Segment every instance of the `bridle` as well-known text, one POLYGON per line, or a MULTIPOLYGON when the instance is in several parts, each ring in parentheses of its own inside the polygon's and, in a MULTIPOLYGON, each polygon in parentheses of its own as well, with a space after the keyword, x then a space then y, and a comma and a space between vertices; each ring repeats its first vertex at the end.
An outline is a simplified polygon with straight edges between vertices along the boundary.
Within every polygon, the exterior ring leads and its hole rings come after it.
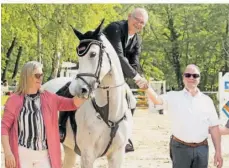
POLYGON ((110 64, 110 71, 111 69, 111 60, 109 54, 105 51, 105 47, 102 42, 97 40, 91 39, 87 39, 85 40, 81 40, 79 45, 77 48, 77 55, 78 53, 79 57, 83 57, 88 51, 89 50, 91 45, 94 44, 98 46, 99 46, 100 49, 99 54, 99 58, 97 67, 95 73, 81 73, 77 74, 76 79, 78 78, 80 79, 88 86, 89 90, 89 95, 90 95, 95 87, 94 87, 97 83, 98 87, 100 83, 100 79, 99 79, 101 71, 103 59, 103 53, 105 52, 110 64), (84 78, 85 77, 92 77, 96 79, 95 83, 91 84, 88 83, 84 78), (86 46, 80 47, 83 43, 84 43, 90 43, 85 47, 86 46), (83 52, 80 51, 84 50, 83 51, 83 52))

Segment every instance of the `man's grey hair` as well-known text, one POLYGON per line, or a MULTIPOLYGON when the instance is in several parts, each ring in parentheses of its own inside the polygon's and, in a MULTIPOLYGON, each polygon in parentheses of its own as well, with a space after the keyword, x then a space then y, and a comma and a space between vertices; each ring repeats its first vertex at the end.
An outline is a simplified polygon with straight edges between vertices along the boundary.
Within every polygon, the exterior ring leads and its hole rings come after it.
POLYGON ((148 20, 148 11, 147 13, 146 9, 142 8, 136 8, 131 12, 131 16, 136 16, 136 14, 141 13, 143 15, 145 22, 145 24, 148 20))
POLYGON ((200 72, 201 72, 199 67, 197 65, 193 64, 190 64, 186 66, 183 72, 185 72, 187 68, 192 67, 196 68, 200 74, 200 72))

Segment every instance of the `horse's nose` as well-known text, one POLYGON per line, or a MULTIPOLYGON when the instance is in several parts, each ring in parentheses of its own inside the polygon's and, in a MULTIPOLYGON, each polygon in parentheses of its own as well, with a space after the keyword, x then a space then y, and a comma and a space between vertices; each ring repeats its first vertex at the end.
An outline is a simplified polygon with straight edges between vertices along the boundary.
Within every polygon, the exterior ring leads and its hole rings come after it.
POLYGON ((82 88, 81 91, 82 94, 84 94, 88 93, 89 90, 86 88, 82 88))

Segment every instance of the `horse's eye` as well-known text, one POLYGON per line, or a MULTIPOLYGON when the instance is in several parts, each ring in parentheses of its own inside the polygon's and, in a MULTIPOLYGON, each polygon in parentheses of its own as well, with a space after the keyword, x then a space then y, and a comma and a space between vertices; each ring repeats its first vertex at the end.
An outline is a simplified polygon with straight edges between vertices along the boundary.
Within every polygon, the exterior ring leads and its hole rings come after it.
POLYGON ((91 52, 90 54, 90 58, 92 58, 96 56, 96 53, 95 52, 91 52))

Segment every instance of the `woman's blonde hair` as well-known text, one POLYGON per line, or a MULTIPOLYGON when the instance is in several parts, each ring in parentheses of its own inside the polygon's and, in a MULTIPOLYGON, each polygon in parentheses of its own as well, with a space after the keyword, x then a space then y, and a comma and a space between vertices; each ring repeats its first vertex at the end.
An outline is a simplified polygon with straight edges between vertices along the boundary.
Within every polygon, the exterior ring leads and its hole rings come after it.
POLYGON ((27 94, 29 83, 29 79, 33 74, 36 68, 37 69, 44 67, 42 65, 42 64, 36 61, 31 61, 29 62, 28 62, 23 66, 20 74, 19 81, 16 91, 16 93, 20 95, 23 94, 27 94))

